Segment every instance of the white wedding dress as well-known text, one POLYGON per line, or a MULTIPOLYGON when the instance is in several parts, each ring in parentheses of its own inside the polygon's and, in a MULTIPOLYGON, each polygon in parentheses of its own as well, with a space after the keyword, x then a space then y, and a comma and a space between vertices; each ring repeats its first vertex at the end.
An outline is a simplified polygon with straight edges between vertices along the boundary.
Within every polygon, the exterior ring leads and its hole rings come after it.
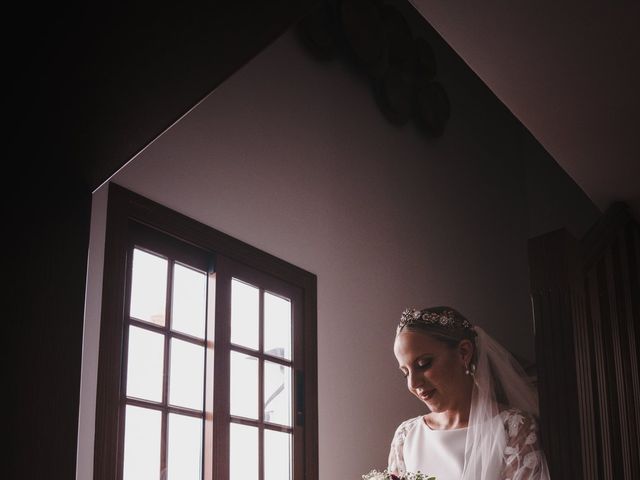
POLYGON ((402 455, 406 472, 420 472, 436 476, 438 480, 457 480, 461 478, 464 465, 464 457, 467 428, 448 430, 432 430, 424 421, 422 416, 408 420, 401 425, 400 429, 404 430, 404 446, 402 450, 402 455))
MULTIPOLYGON (((465 445, 468 429, 433 430, 424 422, 423 417, 419 416, 403 422, 396 430, 391 446, 388 464, 388 471, 401 475, 408 472, 421 472, 425 474, 436 476, 438 480, 460 480, 465 464, 465 445)), ((503 450, 504 456, 493 458, 488 465, 486 478, 501 479, 522 479, 537 478, 533 475, 540 467, 539 463, 543 461, 539 447, 536 431, 536 424, 533 418, 516 409, 507 409, 494 418, 493 431, 504 432, 503 450)))

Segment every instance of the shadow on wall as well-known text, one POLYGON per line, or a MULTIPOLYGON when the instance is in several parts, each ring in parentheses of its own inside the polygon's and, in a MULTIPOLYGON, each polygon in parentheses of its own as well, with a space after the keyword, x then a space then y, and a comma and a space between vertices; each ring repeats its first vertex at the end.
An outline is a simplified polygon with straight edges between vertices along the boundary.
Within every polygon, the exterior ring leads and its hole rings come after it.
POLYGON ((403 13, 392 5, 364 0, 355 0, 332 2, 325 0, 317 5, 313 12, 300 22, 297 29, 298 36, 311 54, 316 58, 325 61, 333 60, 339 57, 352 65, 367 79, 379 108, 389 122, 395 125, 404 125, 412 120, 427 137, 438 137, 442 135, 450 115, 451 106, 445 88, 437 78, 437 64, 435 54, 428 41, 422 35, 415 35, 403 13))

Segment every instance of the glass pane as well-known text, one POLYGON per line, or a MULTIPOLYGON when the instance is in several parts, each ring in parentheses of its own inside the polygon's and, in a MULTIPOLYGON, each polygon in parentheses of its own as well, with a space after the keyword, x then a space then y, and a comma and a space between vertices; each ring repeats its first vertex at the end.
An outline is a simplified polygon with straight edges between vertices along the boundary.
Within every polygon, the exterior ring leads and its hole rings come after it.
POLYGON ((130 325, 129 331, 127 375, 127 382, 126 393, 128 397, 133 397, 152 401, 161 402, 162 400, 164 353, 164 335, 130 325))
POLYGON ((264 364, 265 371, 264 380, 264 420, 268 422, 291 426, 291 368, 271 362, 265 361, 264 364))
POLYGON ((259 301, 259 289, 238 280, 232 278, 231 319, 231 342, 235 344, 258 350, 259 301))
POLYGON ((287 299, 265 292, 264 301, 264 319, 265 323, 264 336, 264 343, 265 353, 290 360, 291 358, 291 340, 292 336, 291 321, 291 302, 287 299))
POLYGON ((207 281, 206 274, 178 264, 174 264, 173 288, 172 315, 172 329, 180 332, 200 338, 204 338, 205 332, 206 299, 207 293, 206 289, 207 281))
POLYGON ((202 453, 203 431, 203 423, 202 419, 176 414, 169 414, 168 437, 168 480, 201 480, 202 453))
POLYGON ((157 256, 134 248, 131 293, 130 317, 160 325, 165 325, 165 311, 167 276, 167 260, 157 256))
POLYGON ((258 429, 254 427, 231 423, 230 428, 230 480, 258 480, 258 429))
POLYGON ((264 462, 265 471, 264 480, 291 480, 291 434, 283 432, 279 432, 270 430, 265 430, 264 435, 264 462))
POLYGON ((253 419, 258 419, 258 358, 233 351, 232 350, 230 364, 230 414, 253 419))
POLYGON ((125 415, 124 467, 123 472, 123 480, 158 480, 160 476, 161 417, 161 413, 158 411, 127 405, 125 415))
POLYGON ((173 338, 171 342, 170 375, 169 403, 173 405, 199 410, 203 410, 204 374, 204 347, 196 345, 180 340, 173 338))

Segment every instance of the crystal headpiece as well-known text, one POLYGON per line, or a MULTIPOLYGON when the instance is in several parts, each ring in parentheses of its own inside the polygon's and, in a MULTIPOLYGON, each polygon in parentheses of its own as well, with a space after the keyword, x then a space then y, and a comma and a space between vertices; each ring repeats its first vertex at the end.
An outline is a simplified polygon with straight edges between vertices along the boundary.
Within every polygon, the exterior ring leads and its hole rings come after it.
POLYGON ((416 325, 420 325, 435 326, 450 329, 464 329, 473 330, 473 327, 467 319, 463 318, 453 310, 447 309, 437 312, 430 311, 430 309, 418 310, 410 308, 404 310, 401 316, 400 323, 397 328, 398 332, 407 326, 416 325))

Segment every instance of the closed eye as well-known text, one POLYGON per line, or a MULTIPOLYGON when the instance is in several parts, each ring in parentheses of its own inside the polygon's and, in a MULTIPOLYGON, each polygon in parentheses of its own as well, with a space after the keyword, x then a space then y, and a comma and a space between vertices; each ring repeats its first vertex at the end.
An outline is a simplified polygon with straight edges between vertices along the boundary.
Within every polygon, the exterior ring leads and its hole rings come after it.
MULTIPOLYGON (((426 360, 421 360, 416 363, 416 368, 420 369, 421 370, 425 370, 429 369, 432 365, 432 359, 424 359, 426 360)), ((404 379, 408 377, 408 371, 401 369, 400 371, 404 379)))
POLYGON ((423 359, 418 362, 417 363, 417 367, 423 370, 425 370, 431 367, 432 363, 432 359, 423 359))

